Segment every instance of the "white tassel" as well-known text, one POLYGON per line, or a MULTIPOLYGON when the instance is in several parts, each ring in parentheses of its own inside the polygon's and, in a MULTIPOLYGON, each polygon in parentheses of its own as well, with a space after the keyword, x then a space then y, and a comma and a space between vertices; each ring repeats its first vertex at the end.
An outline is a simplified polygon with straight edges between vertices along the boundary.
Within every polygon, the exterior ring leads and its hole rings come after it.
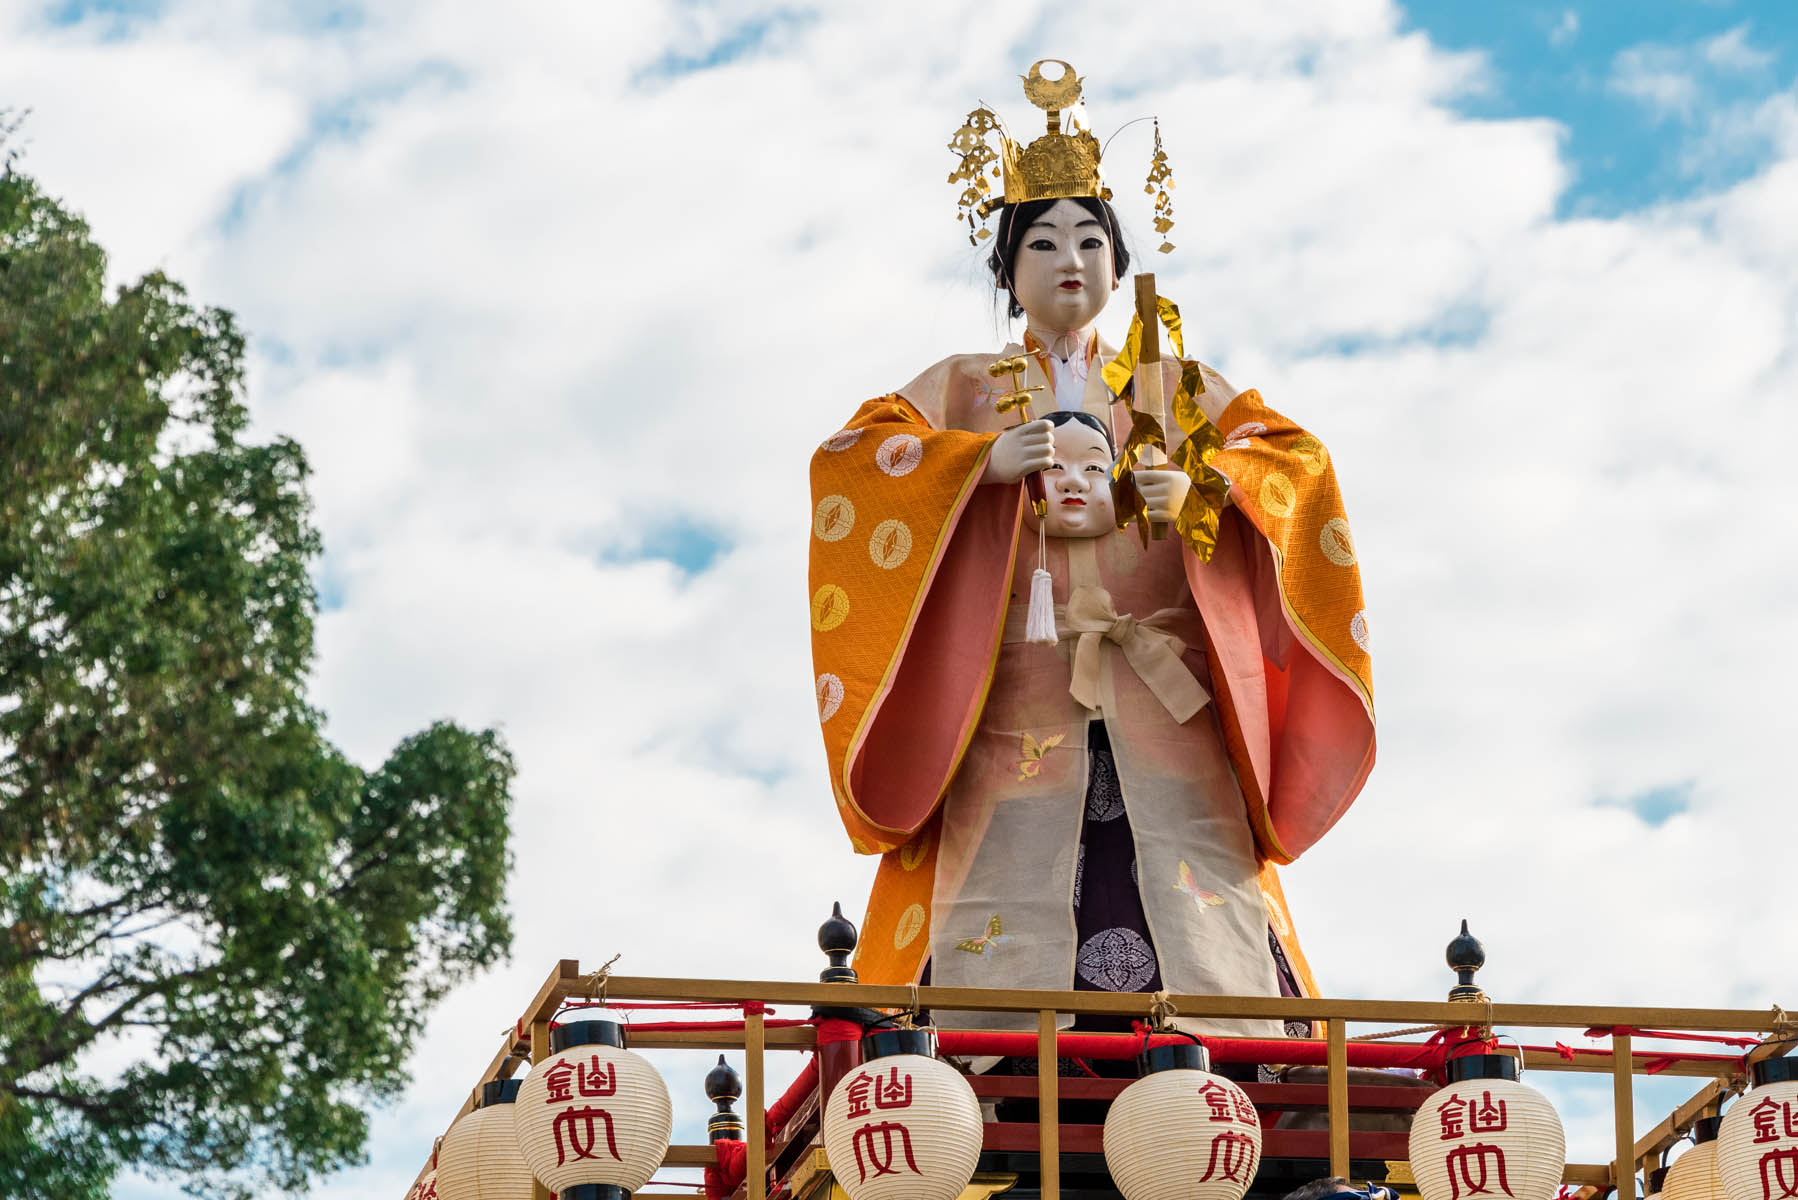
POLYGON ((1054 645, 1059 641, 1054 616, 1053 579, 1048 571, 1040 567, 1033 571, 1026 625, 1026 640, 1030 643, 1054 645))

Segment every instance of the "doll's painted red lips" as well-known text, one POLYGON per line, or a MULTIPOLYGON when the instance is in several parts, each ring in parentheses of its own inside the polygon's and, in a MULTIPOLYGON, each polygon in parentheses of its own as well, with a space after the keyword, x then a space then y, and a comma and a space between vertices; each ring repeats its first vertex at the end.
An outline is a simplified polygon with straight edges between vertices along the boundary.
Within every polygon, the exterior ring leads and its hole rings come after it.
POLYGON ((1086 502, 1082 499, 1077 497, 1069 497, 1062 500, 1061 504, 1065 506, 1085 506, 1086 502))
POLYGON ((1062 282, 1059 286, 1062 290, 1067 290, 1072 291, 1077 290, 1081 290, 1083 286, 1080 281, 1072 280, 1062 282))

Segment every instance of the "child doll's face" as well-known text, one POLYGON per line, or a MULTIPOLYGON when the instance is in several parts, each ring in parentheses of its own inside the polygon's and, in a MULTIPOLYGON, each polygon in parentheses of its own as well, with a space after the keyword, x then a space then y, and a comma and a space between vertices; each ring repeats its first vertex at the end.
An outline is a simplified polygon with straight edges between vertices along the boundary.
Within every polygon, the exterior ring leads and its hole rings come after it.
POLYGON ((1045 520, 1047 536, 1073 538, 1096 537, 1114 531, 1116 524, 1110 473, 1112 462, 1110 450, 1103 435, 1081 421, 1070 421, 1054 428, 1055 461, 1042 475, 1049 514, 1045 520))

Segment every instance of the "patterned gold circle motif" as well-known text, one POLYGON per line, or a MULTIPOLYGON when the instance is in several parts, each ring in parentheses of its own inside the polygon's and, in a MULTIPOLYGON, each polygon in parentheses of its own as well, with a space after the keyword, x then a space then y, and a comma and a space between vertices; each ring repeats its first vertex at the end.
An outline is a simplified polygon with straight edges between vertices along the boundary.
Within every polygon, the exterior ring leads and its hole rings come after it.
POLYGON ((1292 453, 1299 457, 1307 473, 1313 476, 1321 475, 1329 466, 1329 454, 1326 447, 1315 437, 1305 435, 1295 440, 1290 447, 1292 453))
POLYGON ((923 452, 922 442, 917 436, 910 434, 896 434, 887 438, 876 450, 875 461, 879 469, 890 476, 899 477, 910 473, 920 464, 923 452))
POLYGON ((847 592, 839 585, 825 584, 816 591, 811 600, 811 620, 814 631, 828 632, 838 627, 846 620, 850 608, 847 592))
POLYGON ((888 519, 879 523, 875 528, 869 542, 869 555, 875 565, 888 570, 896 568, 905 562, 911 552, 913 540, 908 525, 897 519, 888 519))
POLYGON ((913 942, 922 931, 926 923, 926 912, 921 904, 913 903, 901 914, 895 932, 893 941, 895 949, 903 949, 913 942))
POLYGON ((1248 421, 1240 424, 1232 429, 1224 438, 1224 449, 1235 449, 1244 444, 1249 438, 1267 433, 1267 426, 1263 423, 1255 421, 1248 421))
POLYGON ((846 496, 831 494, 820 500, 814 514, 814 533, 823 542, 835 542, 846 536, 854 526, 856 515, 852 502, 846 496))
POLYGON ((902 869, 908 871, 915 870, 923 861, 931 846, 931 833, 925 832, 901 848, 899 858, 902 869))
POLYGON ((819 675, 816 681, 816 688, 820 723, 827 722, 839 709, 844 697, 844 686, 842 680, 834 674, 826 672, 819 675))
POLYGON ((1351 637, 1362 651, 1370 653, 1370 633, 1364 609, 1354 614, 1351 620, 1349 629, 1351 637))
POLYGON ((861 438, 863 431, 859 429, 843 429, 824 441, 820 446, 821 450, 832 452, 841 452, 854 446, 861 438))
POLYGON ((1325 557, 1335 565, 1347 567, 1355 564, 1356 556, 1352 535, 1347 521, 1341 517, 1334 517, 1325 523, 1320 534, 1320 548, 1325 557))
POLYGON ((1279 472, 1271 472, 1263 481, 1259 492, 1260 506, 1269 517, 1282 518, 1290 516, 1296 508, 1297 490, 1288 476, 1279 472))

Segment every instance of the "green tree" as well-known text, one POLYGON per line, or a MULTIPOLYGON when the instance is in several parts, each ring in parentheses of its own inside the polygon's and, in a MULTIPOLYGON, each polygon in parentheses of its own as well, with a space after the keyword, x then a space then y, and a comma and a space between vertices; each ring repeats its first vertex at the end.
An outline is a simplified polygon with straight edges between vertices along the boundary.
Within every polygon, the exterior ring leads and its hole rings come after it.
POLYGON ((244 441, 243 340, 228 312, 191 305, 181 287, 157 273, 106 294, 103 254, 82 222, 51 199, 0 154, 0 1196, 99 1197, 124 1165, 178 1178, 194 1194, 242 1196, 267 1183, 298 1190, 319 1174, 363 1160, 369 1106, 398 1094, 426 1011, 457 982, 508 952, 512 935, 504 905, 512 761, 497 735, 440 723, 403 741, 380 769, 365 773, 326 741, 304 694, 317 603, 308 568, 318 553, 298 444, 244 441))

